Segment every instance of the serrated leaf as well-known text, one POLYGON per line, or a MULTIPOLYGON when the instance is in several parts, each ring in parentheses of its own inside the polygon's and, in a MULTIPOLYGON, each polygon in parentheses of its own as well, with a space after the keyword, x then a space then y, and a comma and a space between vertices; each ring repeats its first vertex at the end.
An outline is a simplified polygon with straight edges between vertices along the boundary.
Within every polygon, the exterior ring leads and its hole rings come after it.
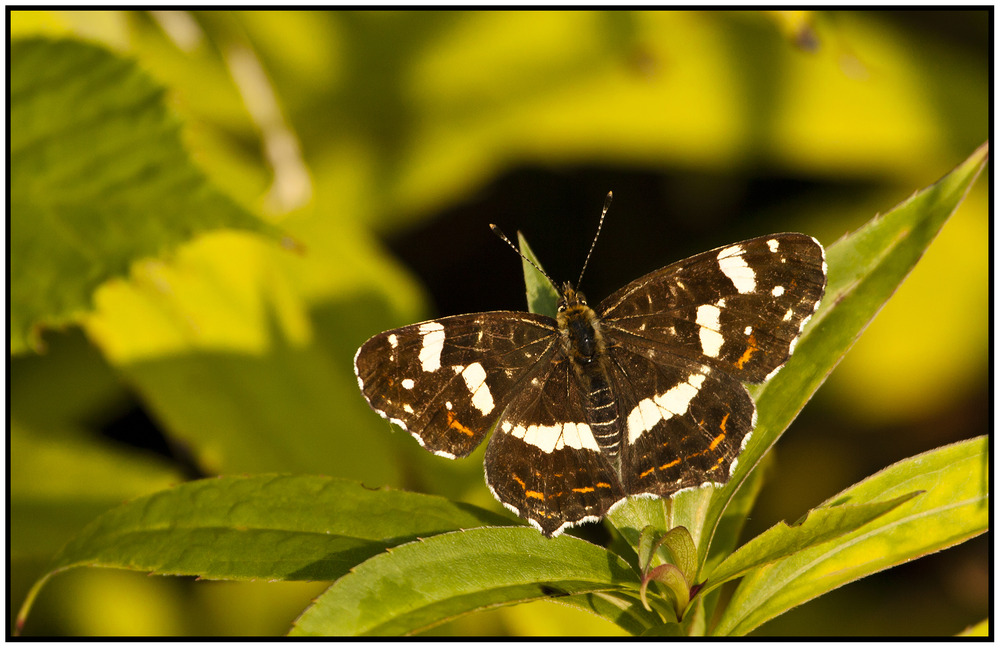
MULTIPOLYGON (((192 575, 207 579, 248 580, 335 580, 355 565, 391 546, 455 529, 507 523, 503 517, 482 509, 435 496, 384 489, 370 489, 356 483, 327 477, 266 475, 249 477, 225 477, 194 481, 129 502, 96 518, 56 555, 47 575, 32 588, 35 594, 49 576, 76 566, 96 566, 137 570, 164 575, 192 575)), ((34 594, 26 602, 29 608, 34 594)))
POLYGON ((927 492, 856 531, 826 543, 809 548, 752 572, 740 583, 713 633, 719 635, 743 635, 780 613, 840 586, 892 566, 948 547, 985 532, 989 527, 989 450, 987 437, 978 438, 942 447, 897 463, 840 493, 824 504, 828 506, 844 502, 859 504, 897 497, 919 489, 927 492))
POLYGON ((705 522, 709 542, 699 543, 700 565, 704 563, 712 537, 729 502, 748 476, 905 278, 962 200, 982 169, 988 156, 988 144, 984 144, 949 174, 885 214, 872 219, 858 230, 827 247, 828 281, 826 293, 817 312, 809 322, 798 342, 795 352, 778 374, 764 385, 749 389, 756 400, 758 416, 757 425, 728 484, 714 491, 705 522))
POLYGON ((571 536, 549 539, 530 528, 481 528, 441 535, 400 546, 367 560, 331 586, 294 624, 291 635, 406 635, 418 633, 457 616, 478 610, 553 596, 570 596, 593 592, 635 591, 638 587, 638 577, 625 561, 607 550, 571 536))
POLYGON ((15 353, 40 349, 39 327, 71 323, 91 307, 92 292, 107 279, 126 275, 133 260, 163 254, 199 233, 216 228, 235 228, 275 234, 275 230, 212 188, 192 162, 182 144, 177 121, 169 113, 164 98, 165 91, 133 62, 94 44, 73 40, 23 39, 10 43, 10 108, 10 350, 15 353))
POLYGON ((857 505, 843 504, 825 508, 818 508, 809 512, 803 522, 790 525, 782 521, 749 541, 726 559, 713 571, 702 591, 706 592, 753 569, 856 530, 920 494, 919 492, 912 492, 890 500, 857 505))

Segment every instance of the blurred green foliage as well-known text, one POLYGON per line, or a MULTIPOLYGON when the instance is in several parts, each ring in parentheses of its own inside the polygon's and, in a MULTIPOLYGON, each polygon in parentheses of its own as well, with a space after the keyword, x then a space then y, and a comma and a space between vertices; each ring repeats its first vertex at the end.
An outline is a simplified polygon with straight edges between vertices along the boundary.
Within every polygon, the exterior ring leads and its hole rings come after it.
MULTIPOLYGON (((389 251, 386 242, 418 230, 516 169, 597 167, 593 215, 612 178, 628 172, 687 178, 686 186, 638 201, 725 205, 758 177, 785 177, 822 187, 768 204, 766 218, 738 213, 737 233, 806 230, 826 244, 941 176, 987 138, 989 123, 988 11, 954 12, 170 12, 12 11, 10 17, 12 79, 19 63, 18 39, 37 36, 88 41, 135 63, 159 85, 188 152, 210 187, 259 217, 261 231, 277 227, 296 243, 290 248, 252 232, 187 225, 177 248, 135 246, 110 279, 96 271, 113 260, 104 252, 69 272, 102 278, 88 306, 57 310, 60 292, 37 321, 65 327, 43 333, 44 353, 36 356, 10 341, 10 616, 54 552, 97 513, 195 474, 272 472, 315 473, 439 494, 499 510, 482 484, 482 448, 468 460, 451 463, 430 455, 369 411, 358 394, 350 358, 368 335, 433 315, 426 286, 389 251), (136 437, 149 426, 134 416, 136 404, 164 437, 163 448, 136 437)), ((804 417, 776 450, 776 468, 763 492, 779 494, 754 514, 761 529, 789 517, 895 459, 987 430, 988 185, 980 182, 898 293, 834 374, 816 404, 837 417, 804 417), (875 465, 860 465, 850 447, 875 447, 875 465), (829 470, 806 472, 801 456, 824 457, 829 470), (896 435, 865 437, 880 423, 896 435)), ((320 586, 202 583, 87 570, 58 576, 42 594, 25 634, 281 634, 320 586)), ((856 634, 955 633, 985 617, 986 545, 976 545, 927 577, 936 599, 904 602, 883 582, 845 587, 853 611, 859 601, 880 612, 853 621, 856 634)), ((573 610, 540 602, 461 619, 437 632, 500 634, 618 633, 615 626, 573 610)), ((838 599, 826 597, 764 627, 762 632, 843 633, 838 599)), ((22 279, 51 271, 46 255, 21 256, 12 248, 11 294, 39 295, 22 279)), ((105 185, 100 193, 57 203, 70 214, 114 203, 121 189, 105 185)), ((11 245, 27 230, 48 246, 44 231, 12 200, 11 245)), ((40 180, 18 164, 12 119, 12 179, 40 180)), ((151 190, 136 213, 149 214, 165 200, 151 190)), ((711 246, 738 240, 742 234, 719 233, 711 246)), ((94 170, 116 175, 113 158, 94 170)), ((105 243, 115 221, 95 231, 105 243)))

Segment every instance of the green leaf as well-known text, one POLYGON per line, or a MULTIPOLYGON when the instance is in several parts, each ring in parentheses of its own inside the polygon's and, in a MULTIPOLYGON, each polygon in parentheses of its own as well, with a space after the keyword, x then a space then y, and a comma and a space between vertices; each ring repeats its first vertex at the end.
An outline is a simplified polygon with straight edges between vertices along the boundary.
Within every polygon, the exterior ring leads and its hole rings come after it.
POLYGON ((519 248, 523 255, 522 264, 525 280, 528 305, 530 312, 556 317, 557 306, 560 296, 556 288, 543 273, 538 270, 543 268, 522 233, 518 232, 519 248), (532 266, 532 261, 537 267, 532 266))
POLYGON ((654 555, 655 549, 654 544, 657 540, 657 529, 652 525, 648 525, 641 531, 636 548, 639 568, 644 571, 649 569, 654 555))
POLYGON ((329 588, 295 623, 291 635, 411 635, 468 612, 541 598, 597 592, 636 591, 639 583, 637 576, 624 560, 607 550, 571 536, 549 539, 528 528, 481 528, 441 535, 400 546, 378 555, 359 565, 329 588))
POLYGON ((689 587, 694 582, 697 556, 697 551, 689 532, 683 527, 674 527, 659 541, 667 547, 671 555, 673 563, 677 566, 689 587))
POLYGON ((749 541, 713 570, 702 591, 707 592, 730 580, 737 578, 753 569, 786 557, 809 547, 826 542, 858 529, 921 493, 912 492, 891 500, 857 505, 840 504, 827 508, 818 508, 809 512, 804 521, 791 525, 781 522, 749 541))
POLYGON ((641 600, 646 609, 651 609, 647 600, 646 593, 649 581, 654 581, 663 584, 671 595, 674 603, 674 613, 677 619, 681 619, 690 600, 690 588, 683 573, 675 565, 667 563, 656 567, 644 577, 639 590, 641 600))
POLYGON ((667 622, 667 623, 653 627, 643 633, 642 636, 655 637, 681 637, 685 636, 685 632, 680 624, 675 622, 667 622))
MULTIPOLYGON (((714 568, 734 551, 743 528, 750 516, 760 490, 767 477, 768 469, 773 463, 773 454, 764 457, 757 469, 753 470, 730 502, 718 524, 708 557, 702 568, 706 573, 714 568)), ((709 594, 714 596, 717 592, 709 594)))
POLYGON ((57 554, 46 577, 36 584, 21 614, 22 618, 38 590, 51 575, 76 566, 93 566, 129 569, 165 575, 192 575, 208 579, 249 580, 334 580, 365 559, 395 545, 455 529, 507 523, 503 517, 481 509, 434 496, 384 489, 370 489, 352 482, 324 477, 266 475, 249 477, 226 477, 194 481, 129 502, 98 517, 57 554))
MULTIPOLYGON (((764 385, 749 389, 755 398, 758 413, 757 426, 741 456, 735 472, 726 486, 714 491, 705 521, 709 542, 699 543, 700 564, 704 564, 711 539, 729 503, 753 470, 908 274, 975 181, 987 159, 989 145, 985 144, 949 174, 884 215, 875 217, 861 228, 827 248, 828 284, 825 296, 817 312, 809 322, 798 342, 795 352, 778 374, 764 385)), ((698 538, 697 530, 689 526, 694 538, 698 538)))
POLYGON ((989 527, 989 446, 987 436, 942 447, 897 463, 847 489, 829 500, 824 506, 834 506, 847 503, 857 506, 922 490, 926 492, 858 530, 829 542, 809 548, 752 572, 739 585, 713 633, 719 635, 744 635, 779 614, 833 589, 878 571, 948 547, 985 532, 989 527))
POLYGON ((14 559, 30 557, 40 561, 39 567, 43 567, 65 543, 97 516, 120 505, 123 500, 159 491, 183 479, 179 472, 167 463, 147 454, 81 433, 49 437, 21 426, 17 420, 11 420, 9 434, 9 453, 17 459, 11 462, 9 495, 10 535, 9 552, 14 559))
POLYGON ((91 307, 94 289, 109 278, 126 276, 132 262, 144 257, 162 255, 201 232, 224 227, 276 234, 274 230, 212 188, 190 159, 181 142, 178 121, 169 114, 162 89, 133 62, 96 45, 72 40, 24 39, 11 42, 10 59, 10 350, 14 353, 41 349, 39 328, 74 322, 91 307))
POLYGON ((589 592, 587 593, 554 599, 560 603, 572 606, 592 613, 611 621, 626 631, 634 635, 641 635, 662 624, 662 620, 656 612, 646 610, 636 596, 621 592, 589 592))

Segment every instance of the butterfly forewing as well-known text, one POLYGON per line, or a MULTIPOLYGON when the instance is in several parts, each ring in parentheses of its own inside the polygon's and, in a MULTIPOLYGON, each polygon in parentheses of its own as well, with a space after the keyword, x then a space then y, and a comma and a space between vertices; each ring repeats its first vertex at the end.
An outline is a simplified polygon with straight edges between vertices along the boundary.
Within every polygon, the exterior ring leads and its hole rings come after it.
POLYGON ((552 353, 556 339, 556 321, 541 315, 503 311, 446 317, 400 328, 373 336, 359 350, 355 359, 355 368, 362 394, 377 413, 408 431, 427 449, 443 456, 464 457, 476 448, 516 391, 515 386, 552 353))
POLYGON ((597 310, 607 332, 620 334, 623 338, 638 337, 637 344, 658 348, 666 355, 683 355, 725 371, 742 381, 761 382, 785 362, 805 322, 813 313, 824 291, 826 278, 823 248, 811 236, 785 233, 761 237, 702 253, 662 268, 631 283, 603 301, 597 310))

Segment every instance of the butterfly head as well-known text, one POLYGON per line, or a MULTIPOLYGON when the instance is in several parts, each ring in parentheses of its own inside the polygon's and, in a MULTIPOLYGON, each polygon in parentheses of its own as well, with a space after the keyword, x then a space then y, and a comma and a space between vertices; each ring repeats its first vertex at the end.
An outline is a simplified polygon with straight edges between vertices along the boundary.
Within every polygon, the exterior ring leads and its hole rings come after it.
POLYGON ((584 294, 573 287, 569 282, 565 282, 560 292, 560 296, 557 307, 557 312, 561 314, 574 310, 588 307, 584 294))

